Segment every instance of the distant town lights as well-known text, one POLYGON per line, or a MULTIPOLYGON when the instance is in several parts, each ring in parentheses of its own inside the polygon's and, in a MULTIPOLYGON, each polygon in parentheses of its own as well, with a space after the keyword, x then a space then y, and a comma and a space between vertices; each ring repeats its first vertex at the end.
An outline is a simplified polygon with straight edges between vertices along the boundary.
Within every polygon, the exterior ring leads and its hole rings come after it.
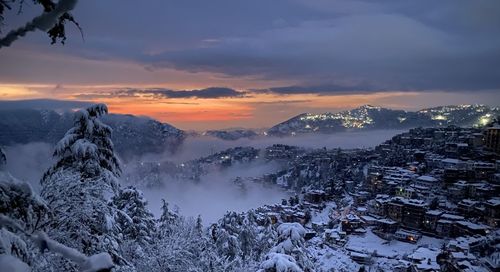
POLYGON ((492 115, 488 114, 485 114, 487 115, 483 116, 479 119, 479 123, 481 126, 485 126, 486 125, 491 121, 490 116, 492 115))

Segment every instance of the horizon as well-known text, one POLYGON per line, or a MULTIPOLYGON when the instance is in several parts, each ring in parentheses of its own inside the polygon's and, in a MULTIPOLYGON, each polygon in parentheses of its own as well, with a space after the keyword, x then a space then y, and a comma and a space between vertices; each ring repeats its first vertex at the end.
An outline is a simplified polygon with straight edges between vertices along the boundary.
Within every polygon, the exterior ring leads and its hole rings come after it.
MULTIPOLYGON (((109 113, 114 114, 130 115, 138 117, 148 118, 171 125, 179 129, 189 132, 195 132, 200 133, 212 130, 230 131, 232 130, 245 129, 257 131, 267 130, 276 125, 301 115, 306 114, 337 113, 356 109, 367 106, 372 107, 376 107, 393 110, 401 110, 409 112, 416 112, 422 110, 438 107, 457 106, 486 106, 492 108, 496 108, 500 107, 498 104, 486 104, 475 103, 471 104, 450 104, 438 105, 430 107, 412 108, 413 109, 395 108, 387 107, 379 105, 364 104, 354 107, 342 109, 321 111, 316 111, 302 112, 289 116, 270 124, 269 126, 254 127, 248 126, 228 126, 200 128, 192 127, 184 127, 175 123, 158 119, 153 116, 142 114, 137 114, 126 112, 115 112, 111 106, 109 113)), ((67 100, 63 100, 44 98, 38 99, 3 100, 0 100, 0 106, 4 109, 10 110, 21 109, 48 110, 52 110, 60 114, 67 112, 74 112, 83 109, 88 106, 93 104, 100 103, 99 101, 67 100)))
POLYGON ((279 272, 344 271, 496 271, 500 254, 500 8, 500 0, 383 0, 183 0, 124 1, 120 0, 0 0, 0 272, 77 271, 95 272, 236 271, 279 272))
MULTIPOLYGON (((500 100, 500 39, 499 20, 500 5, 498 1, 402 3, 398 1, 371 2, 367 1, 315 1, 293 0, 238 2, 223 0, 210 3, 202 1, 175 2, 156 0, 147 3, 148 13, 137 12, 135 4, 116 0, 106 1, 78 1, 72 13, 84 32, 69 23, 65 29, 67 37, 64 44, 50 44, 50 39, 41 30, 30 33, 11 44, 0 48, 0 100, 47 98, 66 100, 86 100, 106 103, 112 112, 144 115, 186 129, 202 130, 232 127, 266 127, 302 112, 340 111, 366 104, 408 110, 451 104, 490 104, 500 100)), ((15 29, 38 14, 41 10, 31 2, 24 4, 21 15, 15 10, 6 10, 2 34, 15 29)))

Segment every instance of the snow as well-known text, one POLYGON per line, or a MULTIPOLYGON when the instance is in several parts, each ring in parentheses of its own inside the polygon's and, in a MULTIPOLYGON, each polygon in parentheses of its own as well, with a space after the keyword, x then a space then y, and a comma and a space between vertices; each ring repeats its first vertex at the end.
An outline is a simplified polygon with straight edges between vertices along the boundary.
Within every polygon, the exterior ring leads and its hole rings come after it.
POLYGON ((420 246, 426 245, 427 246, 437 248, 441 248, 442 240, 426 236, 424 236, 415 244, 406 243, 401 241, 395 240, 388 241, 381 238, 374 234, 369 230, 363 235, 358 236, 354 235, 350 236, 348 242, 345 247, 347 250, 363 253, 372 254, 376 253, 376 255, 388 258, 399 258, 406 254, 411 254, 420 246))
POLYGON ((72 152, 77 156, 83 158, 91 156, 92 157, 97 157, 97 153, 98 149, 96 145, 85 139, 77 139, 71 147, 72 152))
POLYGON ((66 246, 61 244, 56 241, 51 239, 43 232, 39 232, 34 238, 37 244, 43 252, 45 248, 53 252, 58 253, 64 257, 76 263, 80 267, 80 271, 85 272, 96 272, 114 267, 114 265, 110 255, 104 252, 87 257, 87 256, 75 249, 66 246))
POLYGON ((334 202, 331 202, 327 203, 325 208, 319 212, 314 212, 312 215, 311 222, 317 224, 327 224, 330 220, 330 215, 337 207, 337 206, 334 202))
POLYGON ((428 182, 431 183, 431 182, 433 183, 437 181, 437 179, 431 176, 428 176, 424 175, 417 178, 418 181, 428 182))
POLYGON ((278 226, 277 230, 281 238, 282 237, 288 237, 293 241, 297 241, 301 240, 304 236, 306 232, 306 231, 302 225, 298 223, 284 223, 279 226, 278 226))
POLYGON ((290 256, 285 254, 277 253, 270 253, 266 256, 266 260, 261 264, 261 269, 270 270, 278 272, 301 272, 303 271, 296 263, 293 257, 290 256))
POLYGON ((357 271, 361 267, 353 261, 352 261, 346 250, 342 248, 333 248, 326 245, 322 242, 321 238, 317 237, 310 240, 308 248, 312 255, 312 259, 314 260, 314 264, 316 271, 320 272, 323 271, 357 271))
POLYGON ((30 272, 31 270, 29 266, 25 263, 21 261, 13 256, 8 254, 0 254, 0 271, 11 272, 30 272))
POLYGON ((107 253, 100 253, 91 256, 86 259, 84 263, 82 263, 81 268, 82 272, 96 272, 100 271, 104 269, 109 269, 113 267, 114 267, 114 265, 110 255, 107 253))

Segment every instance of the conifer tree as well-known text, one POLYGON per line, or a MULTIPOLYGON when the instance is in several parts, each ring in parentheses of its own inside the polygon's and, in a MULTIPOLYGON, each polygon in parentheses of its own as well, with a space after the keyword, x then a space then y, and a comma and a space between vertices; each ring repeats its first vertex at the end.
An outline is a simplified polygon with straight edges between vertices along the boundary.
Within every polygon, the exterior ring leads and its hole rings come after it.
MULTIPOLYGON (((74 125, 57 144, 54 153, 57 162, 45 173, 41 181, 42 187, 41 195, 48 203, 54 215, 49 230, 49 235, 59 242, 75 249, 87 255, 91 255, 101 252, 108 252, 118 266, 126 267, 128 263, 121 255, 120 245, 121 239, 121 231, 120 226, 116 221, 120 212, 114 205, 111 200, 118 192, 118 186, 117 177, 121 172, 119 161, 114 153, 113 144, 110 139, 112 131, 110 127, 101 122, 99 118, 108 112, 106 105, 98 104, 76 113, 74 125)), ((52 269, 60 271, 75 271, 77 267, 63 259, 55 257, 52 269)))

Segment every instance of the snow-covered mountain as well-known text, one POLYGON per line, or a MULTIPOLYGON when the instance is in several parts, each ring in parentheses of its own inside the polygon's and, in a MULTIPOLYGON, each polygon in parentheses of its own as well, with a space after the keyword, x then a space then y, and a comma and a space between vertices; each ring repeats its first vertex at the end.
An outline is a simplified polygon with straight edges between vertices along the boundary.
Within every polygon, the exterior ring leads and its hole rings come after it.
POLYGON ((369 105, 365 105, 354 109, 335 113, 330 112, 319 114, 305 113, 294 117, 273 127, 268 130, 268 134, 280 136, 291 135, 303 133, 329 133, 348 130, 367 129, 403 129, 413 127, 433 127, 453 125, 460 126, 471 126, 484 125, 500 114, 500 109, 497 107, 490 107, 483 105, 462 105, 444 106, 419 110, 414 112, 410 111, 388 109, 369 105))
POLYGON ((203 133, 203 135, 205 135, 215 137, 224 140, 237 140, 243 138, 250 138, 258 136, 258 135, 259 134, 252 130, 246 129, 236 129, 232 130, 209 130, 203 133))
MULTIPOLYGON (((166 148, 174 149, 180 145, 186 137, 184 131, 178 129, 168 124, 147 118, 130 115, 111 114, 104 117, 103 121, 112 127, 113 131, 112 139, 118 152, 122 155, 135 154, 142 154, 150 152, 158 152, 166 148)), ((49 110, 21 109, 9 109, 7 110, 0 110, 0 145, 4 145, 21 144, 31 142, 42 142, 55 143, 61 139, 65 133, 73 124, 73 113, 69 112, 60 114, 55 111, 49 110)))

